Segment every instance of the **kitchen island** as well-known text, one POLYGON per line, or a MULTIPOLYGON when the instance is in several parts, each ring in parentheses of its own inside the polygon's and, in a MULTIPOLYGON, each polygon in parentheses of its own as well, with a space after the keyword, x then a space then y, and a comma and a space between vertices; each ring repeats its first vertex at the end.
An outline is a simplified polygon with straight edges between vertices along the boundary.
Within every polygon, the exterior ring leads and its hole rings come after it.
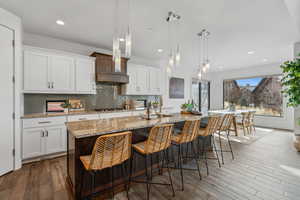
MULTIPOLYGON (((200 119, 203 117, 194 115, 173 114, 169 116, 163 116, 159 118, 148 120, 141 117, 126 117, 95 120, 91 120, 76 122, 67 122, 66 124, 68 132, 67 149, 67 181, 69 184, 74 195, 75 199, 80 199, 80 187, 82 180, 82 175, 83 167, 79 158, 83 155, 87 155, 91 154, 95 142, 98 137, 102 135, 126 131, 132 131, 132 144, 137 143, 145 140, 149 131, 153 126, 162 124, 173 123, 177 128, 181 128, 185 121, 190 120, 200 119)), ((110 169, 105 169, 96 174, 96 179, 95 183, 96 187, 93 191, 103 191, 111 186, 110 179, 110 169)), ((124 189, 123 180, 124 177, 121 176, 121 171, 118 167, 114 167, 115 181, 115 192, 120 191, 124 189)), ((142 158, 137 157, 136 163, 137 163, 133 172, 133 177, 141 175, 144 173, 144 165, 138 160, 142 158)), ((85 196, 91 193, 90 188, 90 177, 84 176, 85 180, 82 189, 82 194, 85 196)), ((154 158, 152 166, 157 167, 158 160, 154 158)), ((157 158, 157 156, 153 157, 157 158)))

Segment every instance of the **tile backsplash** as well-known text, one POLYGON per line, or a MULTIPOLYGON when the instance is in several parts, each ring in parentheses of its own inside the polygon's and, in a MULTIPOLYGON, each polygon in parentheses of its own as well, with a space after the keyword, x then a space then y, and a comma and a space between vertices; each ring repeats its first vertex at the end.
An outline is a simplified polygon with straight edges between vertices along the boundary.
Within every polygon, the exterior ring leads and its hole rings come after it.
POLYGON ((127 100, 140 100, 155 101, 159 101, 159 96, 147 96, 149 95, 141 96, 131 96, 133 95, 127 96, 118 94, 118 87, 120 86, 108 84, 97 84, 97 94, 93 95, 76 94, 24 94, 24 114, 43 113, 46 111, 46 100, 61 100, 74 99, 78 99, 82 100, 85 104, 86 110, 92 110, 98 108, 118 108, 123 107, 124 102, 127 100))

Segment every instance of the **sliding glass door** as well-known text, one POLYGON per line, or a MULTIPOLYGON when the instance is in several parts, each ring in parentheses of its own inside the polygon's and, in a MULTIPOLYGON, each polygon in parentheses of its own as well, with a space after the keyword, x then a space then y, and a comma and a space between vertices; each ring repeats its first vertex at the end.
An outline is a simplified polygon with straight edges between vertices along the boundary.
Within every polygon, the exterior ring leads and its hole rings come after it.
POLYGON ((193 80, 192 85, 192 98, 195 103, 199 106, 199 111, 204 112, 202 113, 207 113, 207 112, 210 108, 210 82, 208 81, 203 80, 199 82, 198 80, 193 80))

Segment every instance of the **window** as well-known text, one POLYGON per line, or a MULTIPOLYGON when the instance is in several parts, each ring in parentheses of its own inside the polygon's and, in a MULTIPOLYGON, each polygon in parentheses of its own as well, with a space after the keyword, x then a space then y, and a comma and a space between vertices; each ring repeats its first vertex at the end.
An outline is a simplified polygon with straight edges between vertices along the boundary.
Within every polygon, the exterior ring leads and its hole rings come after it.
POLYGON ((283 97, 281 91, 282 88, 281 83, 281 76, 275 75, 276 76, 259 77, 243 79, 229 80, 224 80, 223 85, 223 95, 224 93, 223 102, 225 109, 229 108, 230 104, 235 105, 236 109, 248 109, 255 110, 257 115, 276 116, 282 116, 283 101, 283 97))

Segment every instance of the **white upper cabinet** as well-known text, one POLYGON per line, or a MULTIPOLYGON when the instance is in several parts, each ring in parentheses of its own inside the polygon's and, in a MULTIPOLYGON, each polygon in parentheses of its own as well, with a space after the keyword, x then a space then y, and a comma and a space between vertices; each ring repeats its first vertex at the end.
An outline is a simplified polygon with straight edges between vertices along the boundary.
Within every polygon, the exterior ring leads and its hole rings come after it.
POLYGON ((161 93, 161 73, 160 69, 146 66, 129 63, 127 68, 127 72, 129 77, 129 84, 125 85, 127 86, 123 88, 123 93, 127 95, 160 95, 161 93))
POLYGON ((95 64, 93 60, 89 59, 76 59, 75 64, 76 84, 76 91, 80 93, 96 93, 95 73, 95 64))
POLYGON ((54 91, 65 92, 70 92, 74 91, 74 74, 75 76, 74 69, 74 59, 69 57, 59 56, 51 56, 51 68, 50 66, 51 74, 50 72, 51 87, 54 91))
POLYGON ((29 91, 46 91, 50 89, 49 75, 48 71, 50 67, 50 58, 51 57, 46 54, 38 53, 29 51, 25 51, 24 54, 24 90, 29 91))
POLYGON ((136 70, 137 70, 137 78, 136 87, 138 94, 145 94, 145 95, 149 94, 149 79, 148 70, 147 68, 143 66, 139 66, 136 70))
POLYGON ((150 68, 149 71, 149 86, 150 94, 155 95, 161 95, 161 71, 159 69, 155 68, 150 68))
POLYGON ((31 48, 25 48, 24 53, 24 93, 50 93, 65 94, 70 93, 74 94, 78 93, 93 94, 95 93, 95 75, 94 70, 95 66, 94 64, 95 62, 93 58, 58 52, 53 51, 44 49, 29 47, 31 48))

